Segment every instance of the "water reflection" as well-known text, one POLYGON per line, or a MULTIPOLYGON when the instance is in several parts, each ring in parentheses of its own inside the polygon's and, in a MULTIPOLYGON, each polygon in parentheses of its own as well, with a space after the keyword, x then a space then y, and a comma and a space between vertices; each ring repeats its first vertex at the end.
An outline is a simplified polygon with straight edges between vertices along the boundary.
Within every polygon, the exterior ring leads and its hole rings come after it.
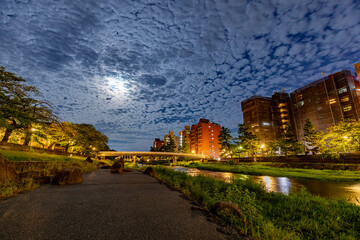
POLYGON ((190 176, 196 176, 200 174, 229 182, 230 182, 234 179, 239 179, 244 180, 248 179, 264 186, 265 190, 269 192, 279 192, 287 195, 291 192, 298 192, 302 187, 306 188, 308 192, 314 195, 336 199, 345 199, 360 206, 360 183, 346 182, 322 181, 320 180, 292 179, 285 177, 257 176, 252 175, 236 174, 228 172, 216 172, 191 168, 179 167, 172 168, 177 171, 187 172, 190 176))

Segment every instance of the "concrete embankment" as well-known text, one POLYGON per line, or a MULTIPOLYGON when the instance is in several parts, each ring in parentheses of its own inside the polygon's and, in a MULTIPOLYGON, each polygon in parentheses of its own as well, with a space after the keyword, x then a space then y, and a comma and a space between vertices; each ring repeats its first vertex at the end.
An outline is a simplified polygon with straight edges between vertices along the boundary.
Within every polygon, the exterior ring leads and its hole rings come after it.
POLYGON ((139 172, 126 173, 122 175, 111 174, 109 169, 101 169, 85 175, 82 184, 63 186, 45 185, 34 191, 26 193, 4 200, 0 200, 0 239, 227 239, 238 239, 237 235, 226 235, 218 231, 221 227, 215 223, 209 221, 201 211, 191 209, 192 205, 190 201, 183 198, 181 193, 171 190, 156 180, 139 172))

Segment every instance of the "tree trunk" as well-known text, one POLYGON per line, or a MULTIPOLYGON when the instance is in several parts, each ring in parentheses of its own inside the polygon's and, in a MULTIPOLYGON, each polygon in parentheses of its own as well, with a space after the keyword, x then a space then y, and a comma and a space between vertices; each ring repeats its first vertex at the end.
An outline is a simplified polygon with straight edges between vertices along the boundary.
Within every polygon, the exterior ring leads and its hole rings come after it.
POLYGON ((8 142, 10 136, 13 130, 14 129, 11 129, 7 128, 5 132, 5 134, 2 140, 2 142, 8 142))
POLYGON ((23 144, 24 146, 28 146, 31 140, 32 132, 28 130, 26 130, 24 143, 23 144))

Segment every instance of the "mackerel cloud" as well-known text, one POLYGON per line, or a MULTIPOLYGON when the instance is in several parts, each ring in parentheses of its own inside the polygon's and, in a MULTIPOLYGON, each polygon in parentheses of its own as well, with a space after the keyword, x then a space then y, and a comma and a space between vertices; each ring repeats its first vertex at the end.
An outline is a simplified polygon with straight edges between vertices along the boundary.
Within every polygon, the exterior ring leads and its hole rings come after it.
POLYGON ((55 112, 65 121, 80 123, 84 122, 92 124, 110 137, 110 146, 118 150, 148 150, 154 138, 163 136, 170 130, 178 132, 186 125, 195 124, 200 117, 207 118, 233 130, 235 136, 237 124, 242 122, 240 102, 251 95, 269 95, 284 88, 290 91, 321 77, 321 72, 328 74, 345 69, 353 70, 353 64, 359 61, 360 31, 360 5, 355 1, 316 0, 246 1, 239 0, 197 1, 184 0, 178 1, 89 1, 74 0, 70 1, 5 1, 0 4, 0 65, 28 80, 30 84, 37 86, 42 93, 43 98, 52 103, 55 112))

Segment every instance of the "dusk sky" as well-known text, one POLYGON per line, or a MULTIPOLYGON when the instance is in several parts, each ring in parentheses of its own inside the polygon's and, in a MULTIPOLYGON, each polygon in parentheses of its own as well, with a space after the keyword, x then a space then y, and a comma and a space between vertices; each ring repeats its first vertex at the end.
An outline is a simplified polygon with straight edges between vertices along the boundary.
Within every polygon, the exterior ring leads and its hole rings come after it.
POLYGON ((199 1, 185 0, 132 1, 82 0, 55 1, 33 0, 0 0, 0 65, 24 78, 42 92, 42 97, 52 104, 54 111, 63 121, 92 124, 110 138, 109 147, 118 150, 149 150, 155 137, 162 138, 170 130, 177 134, 186 125, 196 124, 200 118, 206 118, 230 129, 235 137, 238 122, 242 124, 241 101, 253 95, 269 96, 285 87, 288 92, 320 78, 323 71, 325 75, 345 69, 355 72, 353 64, 360 61, 360 0, 266 0, 262 1, 228 0, 199 1))

